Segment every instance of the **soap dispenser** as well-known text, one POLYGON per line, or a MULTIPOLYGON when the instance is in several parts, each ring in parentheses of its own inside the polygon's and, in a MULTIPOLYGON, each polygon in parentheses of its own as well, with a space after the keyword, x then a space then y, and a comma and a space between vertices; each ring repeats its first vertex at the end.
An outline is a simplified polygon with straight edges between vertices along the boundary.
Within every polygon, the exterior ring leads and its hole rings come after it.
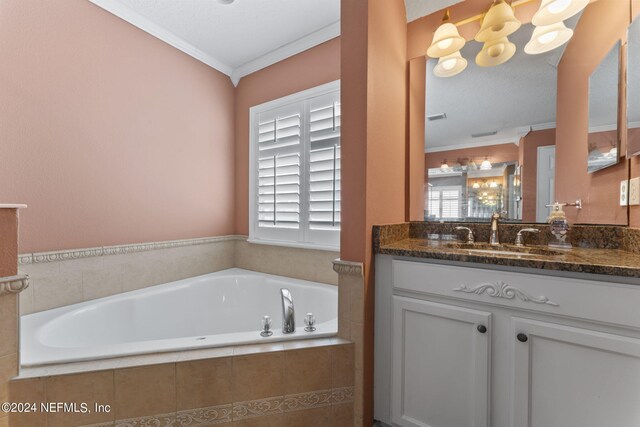
POLYGON ((571 249, 572 245, 566 241, 567 235, 568 237, 569 226, 563 207, 566 204, 562 204, 557 202, 551 205, 552 210, 547 220, 550 226, 551 234, 555 237, 555 241, 549 242, 549 247, 560 249, 571 249))

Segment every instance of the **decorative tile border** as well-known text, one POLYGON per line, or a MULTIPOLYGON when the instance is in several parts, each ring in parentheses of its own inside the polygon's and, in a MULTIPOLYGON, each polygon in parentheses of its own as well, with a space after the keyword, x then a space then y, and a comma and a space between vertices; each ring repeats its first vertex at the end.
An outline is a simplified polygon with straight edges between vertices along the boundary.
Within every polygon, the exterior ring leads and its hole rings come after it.
POLYGON ((199 427, 225 423, 232 421, 232 404, 225 405, 222 405, 177 412, 176 425, 183 427, 199 427))
POLYGON ((339 259, 333 261, 333 270, 339 274, 354 275, 362 276, 363 272, 363 264, 359 262, 345 261, 339 259))
POLYGON ((15 294, 19 293, 28 288, 29 284, 29 275, 15 275, 17 276, 12 276, 0 278, 0 296, 7 294, 15 294))
POLYGON ((228 241, 246 240, 246 236, 234 235, 223 236, 178 240, 170 241, 141 243, 137 244, 121 245, 99 247, 46 252, 19 255, 19 263, 20 265, 60 261, 102 256, 111 255, 117 255, 188 246, 193 246, 228 241))
POLYGON ((332 390, 322 390, 313 392, 290 395, 285 396, 283 407, 285 412, 289 412, 320 407, 332 405, 333 399, 332 390))
POLYGON ((174 427, 174 423, 176 419, 176 415, 174 412, 169 414, 163 414, 127 419, 120 420, 116 420, 115 425, 117 427, 174 427))
POLYGON ((257 400, 233 403, 233 420, 239 420, 249 418, 265 416, 274 414, 283 413, 284 411, 283 405, 284 399, 281 397, 275 397, 257 400))

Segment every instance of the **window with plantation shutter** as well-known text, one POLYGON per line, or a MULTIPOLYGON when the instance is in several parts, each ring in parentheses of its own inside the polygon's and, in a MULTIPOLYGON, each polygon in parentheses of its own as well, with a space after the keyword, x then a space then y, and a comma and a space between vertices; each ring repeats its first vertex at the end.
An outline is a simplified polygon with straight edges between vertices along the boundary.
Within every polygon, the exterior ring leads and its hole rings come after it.
POLYGON ((340 101, 339 82, 334 82, 251 108, 250 117, 250 241, 295 246, 337 249, 339 245, 340 219, 340 101))

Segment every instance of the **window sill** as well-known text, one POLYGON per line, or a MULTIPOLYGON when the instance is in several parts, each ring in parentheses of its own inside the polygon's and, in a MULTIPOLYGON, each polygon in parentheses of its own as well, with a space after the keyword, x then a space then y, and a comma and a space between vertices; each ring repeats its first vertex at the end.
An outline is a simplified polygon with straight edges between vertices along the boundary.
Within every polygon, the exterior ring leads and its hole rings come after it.
POLYGON ((314 244, 310 243, 294 242, 290 242, 274 240, 266 240, 262 239, 248 238, 247 243, 266 245, 287 247, 296 248, 327 251, 340 252, 340 246, 324 245, 314 244))

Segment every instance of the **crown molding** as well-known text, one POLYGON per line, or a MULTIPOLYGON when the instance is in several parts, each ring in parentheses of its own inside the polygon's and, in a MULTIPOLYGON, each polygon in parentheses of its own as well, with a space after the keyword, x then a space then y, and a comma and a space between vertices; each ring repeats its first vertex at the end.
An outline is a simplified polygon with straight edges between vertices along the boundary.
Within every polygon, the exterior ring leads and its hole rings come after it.
POLYGON ((215 58, 192 45, 181 38, 128 7, 120 3, 116 0, 87 0, 140 29, 161 40, 179 50, 219 71, 228 76, 232 76, 233 68, 215 58))
POLYGON ((130 8, 120 3, 116 0, 87 0, 92 3, 179 50, 230 77, 233 85, 237 86, 241 78, 330 40, 340 36, 340 21, 335 22, 303 37, 235 68, 206 53, 130 8))
POLYGON ((285 45, 238 67, 232 72, 231 77, 233 84, 237 86, 241 78, 295 55, 340 36, 340 20, 333 23, 301 38, 285 45))
POLYGON ((453 145, 437 147, 431 147, 425 149, 425 153, 432 153, 457 150, 470 148, 483 147, 487 146, 496 145, 511 144, 518 145, 519 141, 518 142, 519 136, 511 136, 511 137, 500 139, 487 141, 475 142, 471 142, 453 145))

